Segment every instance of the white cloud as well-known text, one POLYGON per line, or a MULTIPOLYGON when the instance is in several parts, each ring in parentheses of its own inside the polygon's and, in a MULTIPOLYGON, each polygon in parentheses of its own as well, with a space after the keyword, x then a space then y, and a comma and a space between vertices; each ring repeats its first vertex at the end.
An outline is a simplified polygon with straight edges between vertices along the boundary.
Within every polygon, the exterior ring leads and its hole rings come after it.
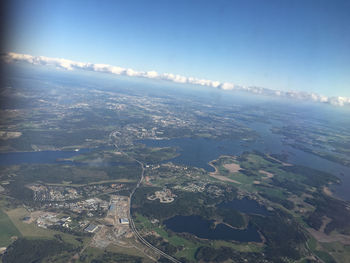
POLYGON ((219 87, 220 89, 225 90, 233 90, 235 87, 235 85, 231 83, 226 82, 219 85, 219 87))
POLYGON ((159 76, 159 74, 155 71, 149 71, 145 73, 144 77, 149 78, 158 78, 159 76))
POLYGON ((125 74, 125 70, 126 71, 124 68, 115 66, 113 66, 110 68, 110 72, 113 74, 120 75, 125 74))
POLYGON ((337 97, 333 97, 329 98, 329 103, 333 105, 338 106, 350 105, 350 98, 348 98, 339 96, 337 97))
POLYGON ((66 70, 73 70, 77 69, 81 70, 108 73, 118 75, 124 75, 132 77, 141 77, 153 79, 159 79, 177 83, 192 84, 227 90, 239 90, 257 94, 281 97, 285 97, 300 100, 307 100, 339 106, 350 105, 350 98, 338 96, 336 97, 328 97, 314 93, 309 93, 297 91, 283 91, 251 86, 252 87, 241 86, 228 82, 222 82, 203 79, 198 79, 194 77, 188 77, 170 73, 166 73, 160 74, 155 71, 149 71, 145 72, 141 71, 136 71, 132 69, 126 69, 122 67, 105 64, 96 64, 80 62, 70 60, 61 58, 51 58, 43 56, 33 56, 25 54, 20 54, 11 52, 2 55, 3 60, 9 63, 19 61, 37 65, 50 66, 66 70))

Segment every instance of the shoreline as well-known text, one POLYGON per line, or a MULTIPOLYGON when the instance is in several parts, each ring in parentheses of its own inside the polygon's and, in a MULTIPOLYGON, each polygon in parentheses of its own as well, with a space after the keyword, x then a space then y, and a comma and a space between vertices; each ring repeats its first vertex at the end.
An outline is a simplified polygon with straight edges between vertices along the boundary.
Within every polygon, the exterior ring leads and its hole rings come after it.
MULTIPOLYGON (((218 160, 222 157, 226 157, 224 156, 219 156, 219 158, 208 162, 208 165, 212 167, 216 171, 212 172, 209 172, 209 176, 214 178, 220 181, 231 182, 240 185, 241 183, 233 179, 228 178, 224 176, 220 175, 220 173, 216 166, 212 163, 218 160)), ((228 157, 235 157, 233 156, 225 156, 228 157)))

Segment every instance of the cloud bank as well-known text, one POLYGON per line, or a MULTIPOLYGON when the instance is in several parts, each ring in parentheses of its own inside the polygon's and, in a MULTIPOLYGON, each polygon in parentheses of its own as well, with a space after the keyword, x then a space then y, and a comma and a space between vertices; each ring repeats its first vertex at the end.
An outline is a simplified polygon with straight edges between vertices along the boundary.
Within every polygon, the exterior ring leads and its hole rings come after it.
POLYGON ((244 91, 252 93, 270 96, 291 98, 294 99, 308 101, 312 101, 340 106, 344 106, 345 105, 350 106, 350 98, 341 96, 331 97, 324 96, 314 93, 310 93, 298 91, 282 91, 259 87, 242 86, 227 82, 223 82, 204 79, 200 79, 193 77, 188 77, 170 73, 159 73, 155 71, 136 71, 132 69, 109 65, 107 64, 97 64, 80 62, 59 58, 53 58, 42 56, 35 56, 10 52, 2 55, 2 59, 9 63, 12 62, 25 62, 36 65, 51 66, 66 70, 81 70, 108 73, 118 75, 123 75, 133 77, 141 77, 151 79, 159 79, 178 83, 200 85, 225 90, 231 90, 244 91))

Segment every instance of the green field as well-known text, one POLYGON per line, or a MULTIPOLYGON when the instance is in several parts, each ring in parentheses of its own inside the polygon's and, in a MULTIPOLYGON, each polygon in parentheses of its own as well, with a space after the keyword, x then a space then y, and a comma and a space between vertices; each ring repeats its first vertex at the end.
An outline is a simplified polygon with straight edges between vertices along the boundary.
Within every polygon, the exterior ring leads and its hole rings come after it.
POLYGON ((4 247, 10 245, 8 244, 12 243, 11 237, 17 236, 18 237, 22 236, 21 235, 21 234, 18 230, 4 211, 0 209, 0 247, 4 247))
POLYGON ((184 257, 190 260, 194 260, 194 255, 199 246, 200 245, 183 238, 176 235, 169 236, 169 235, 162 227, 154 226, 152 225, 148 219, 137 213, 136 218, 136 222, 140 224, 143 228, 148 230, 148 231, 152 230, 154 231, 159 235, 166 240, 171 244, 175 246, 179 246, 184 245, 185 248, 182 250, 177 252, 176 255, 178 257, 184 257))
POLYGON ((86 263, 94 261, 97 262, 136 262, 149 263, 154 262, 147 257, 139 250, 133 247, 123 247, 111 246, 103 250, 95 248, 89 247, 83 252, 78 262, 86 263))
MULTIPOLYGON (((49 229, 40 228, 34 223, 25 223, 21 220, 24 216, 28 216, 28 212, 24 208, 21 207, 14 209, 7 212, 9 217, 8 217, 13 223, 16 228, 20 233, 19 235, 24 237, 33 239, 40 238, 53 239, 55 234, 59 234, 65 242, 70 243, 77 246, 80 244, 76 239, 76 237, 70 234, 57 231, 49 229)), ((83 237, 84 244, 91 239, 87 237, 83 237)))

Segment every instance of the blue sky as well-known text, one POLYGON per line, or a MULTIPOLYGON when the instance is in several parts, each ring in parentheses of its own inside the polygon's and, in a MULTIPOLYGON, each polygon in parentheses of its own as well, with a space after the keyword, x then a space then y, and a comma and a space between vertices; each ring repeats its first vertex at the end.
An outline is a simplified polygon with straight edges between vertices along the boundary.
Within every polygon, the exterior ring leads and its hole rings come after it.
POLYGON ((232 82, 240 85, 257 86, 282 90, 300 90, 332 96, 336 95, 350 96, 350 1, 332 1, 300 0, 252 1, 248 0, 236 1, 189 1, 148 0, 141 1, 76 1, 23 1, 13 0, 9 5, 5 51, 64 58, 83 62, 104 63, 141 70, 155 70, 161 73, 166 72, 215 80, 232 82))

